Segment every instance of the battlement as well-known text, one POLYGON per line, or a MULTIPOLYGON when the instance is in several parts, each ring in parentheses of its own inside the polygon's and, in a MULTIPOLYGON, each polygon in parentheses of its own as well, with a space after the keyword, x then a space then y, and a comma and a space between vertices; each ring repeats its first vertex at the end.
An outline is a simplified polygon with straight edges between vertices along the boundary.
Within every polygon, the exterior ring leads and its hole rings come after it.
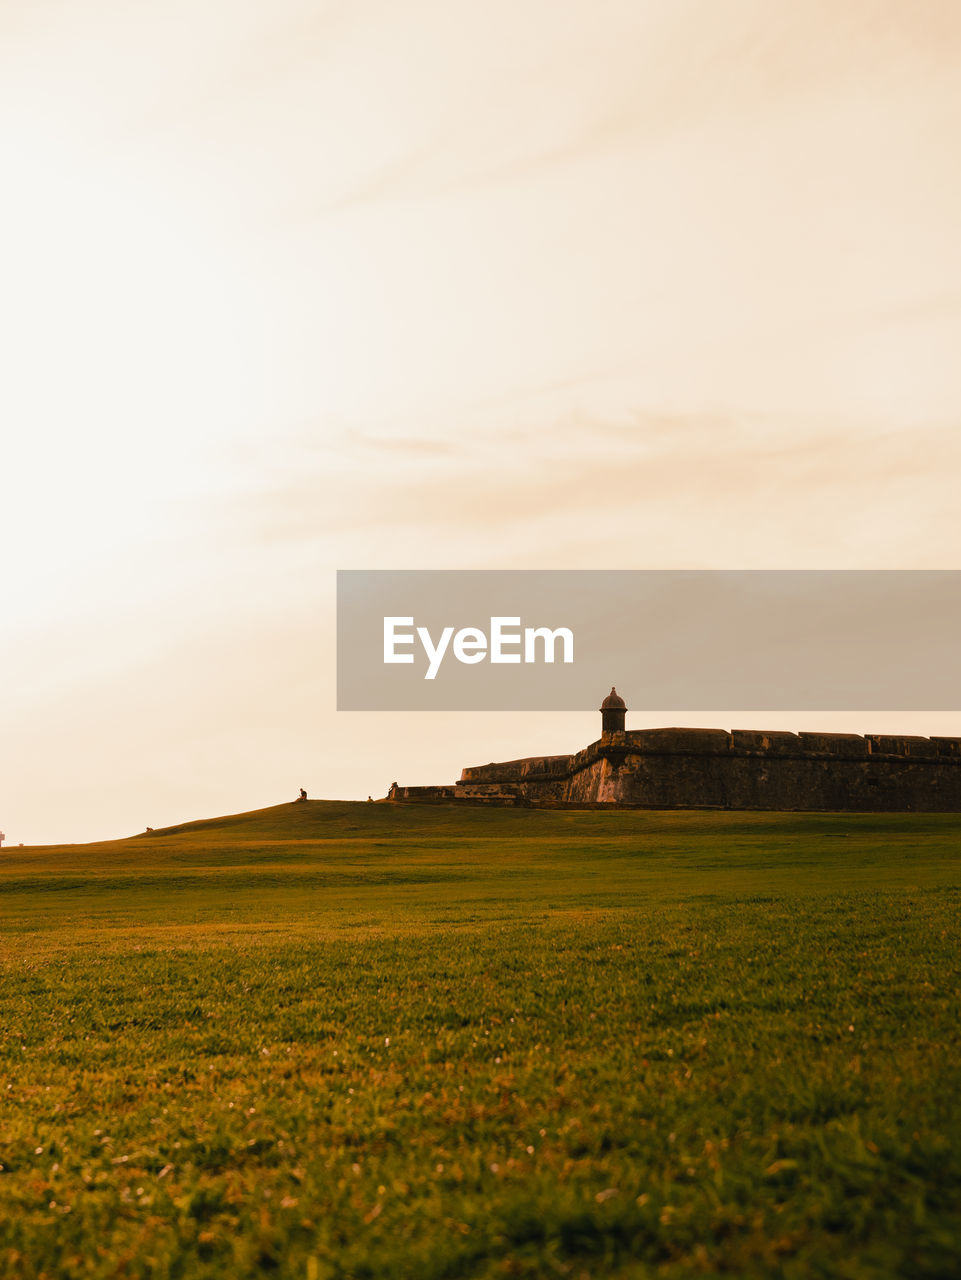
POLYGON ((482 783, 496 781, 519 781, 537 778, 553 778, 564 777, 569 774, 572 757, 567 755, 544 757, 532 757, 511 761, 463 768, 460 782, 482 783))
POLYGON ((389 799, 583 807, 611 806, 665 808, 718 807, 743 809, 961 812, 961 738, 741 729, 732 730, 670 727, 629 730, 623 729, 623 702, 613 690, 602 706, 602 736, 574 755, 537 756, 467 767, 453 787, 392 787, 389 799))
POLYGON ((784 757, 828 756, 840 759, 858 759, 881 755, 914 759, 961 758, 961 738, 882 735, 861 735, 841 733, 746 730, 736 729, 731 731, 688 728, 628 730, 622 734, 607 735, 586 749, 612 747, 642 754, 759 754, 784 757))

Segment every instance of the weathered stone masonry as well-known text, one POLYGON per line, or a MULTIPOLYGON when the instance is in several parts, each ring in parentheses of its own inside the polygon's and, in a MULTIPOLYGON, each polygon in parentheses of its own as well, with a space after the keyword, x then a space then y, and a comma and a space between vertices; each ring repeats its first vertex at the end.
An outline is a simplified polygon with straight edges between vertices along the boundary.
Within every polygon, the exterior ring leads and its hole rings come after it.
MULTIPOLYGON (((477 804, 577 807, 714 808, 780 810, 961 812, 961 738, 714 730, 676 728, 633 730, 610 728, 599 739, 573 756, 538 757, 465 768, 458 783, 441 787, 392 787, 388 799, 399 801, 462 801, 477 804)), ((605 726, 612 723, 611 705, 601 708, 605 726)), ((623 712, 612 721, 623 725, 623 712)))

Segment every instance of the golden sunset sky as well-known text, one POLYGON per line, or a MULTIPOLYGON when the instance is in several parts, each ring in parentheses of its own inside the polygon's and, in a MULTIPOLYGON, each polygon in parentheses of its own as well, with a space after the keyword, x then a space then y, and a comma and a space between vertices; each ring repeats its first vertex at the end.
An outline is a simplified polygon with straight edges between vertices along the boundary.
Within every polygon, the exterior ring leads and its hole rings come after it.
MULTIPOLYGON (((451 782, 465 763, 577 749, 598 735, 598 714, 338 715, 334 703, 334 570, 349 568, 961 568, 961 444, 961 7, 953 0, 423 0, 300 3, 295 0, 6 0, 0 7, 0 500, 3 517, 0 715, 0 825, 10 843, 94 839, 310 795, 349 798, 383 795, 390 782, 451 782)), ((961 713, 857 716, 807 712, 757 726, 746 708, 711 725, 961 734, 961 713)))

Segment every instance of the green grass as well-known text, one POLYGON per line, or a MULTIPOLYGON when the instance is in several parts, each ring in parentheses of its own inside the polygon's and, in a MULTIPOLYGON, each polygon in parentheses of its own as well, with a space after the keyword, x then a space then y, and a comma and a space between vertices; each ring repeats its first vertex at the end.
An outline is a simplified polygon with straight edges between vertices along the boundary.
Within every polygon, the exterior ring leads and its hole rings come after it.
POLYGON ((0 866, 0 1275, 15 1277, 415 1277, 585 1276, 956 1277, 961 1260, 961 816, 512 811, 307 802, 99 845, 3 850, 0 866))

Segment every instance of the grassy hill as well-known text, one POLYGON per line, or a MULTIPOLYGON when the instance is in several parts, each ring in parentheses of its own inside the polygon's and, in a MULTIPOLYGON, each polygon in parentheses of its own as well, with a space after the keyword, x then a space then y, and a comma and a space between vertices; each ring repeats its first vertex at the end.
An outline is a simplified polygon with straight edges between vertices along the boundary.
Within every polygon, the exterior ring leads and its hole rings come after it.
POLYGON ((961 818, 956 815, 861 815, 493 810, 315 801, 181 825, 117 842, 0 851, 0 1098, 0 1273, 27 1277, 288 1277, 699 1276, 954 1276, 961 1247, 961 938, 961 818))
POLYGON ((305 910, 355 909, 373 917, 402 900, 413 913, 426 919, 437 904, 460 910, 465 902, 507 913, 536 907, 632 905, 718 895, 734 900, 763 893, 824 894, 874 883, 879 890, 958 884, 961 816, 948 814, 902 815, 735 813, 716 811, 569 811, 310 801, 178 825, 114 842, 0 850, 0 921, 45 926, 61 908, 71 912, 87 900, 108 903, 140 924, 183 907, 185 891, 214 924, 221 910, 257 920, 274 912, 300 920, 305 910))

